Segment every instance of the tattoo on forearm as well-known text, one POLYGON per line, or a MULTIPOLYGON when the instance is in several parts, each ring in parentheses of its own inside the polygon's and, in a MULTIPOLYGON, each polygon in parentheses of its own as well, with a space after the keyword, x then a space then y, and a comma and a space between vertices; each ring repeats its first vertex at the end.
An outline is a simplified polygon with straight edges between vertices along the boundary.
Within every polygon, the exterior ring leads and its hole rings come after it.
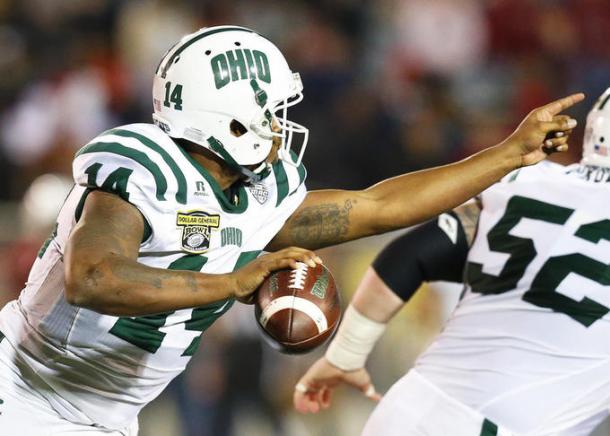
POLYGON ((197 281, 194 275, 188 274, 185 278, 185 283, 188 288, 193 292, 197 292, 198 290, 197 281))
POLYGON ((341 206, 335 203, 322 204, 306 208, 291 218, 290 228, 290 237, 294 245, 304 247, 318 248, 338 243, 345 241, 350 225, 350 213, 353 207, 354 201, 349 199, 341 206))
POLYGON ((154 275, 147 271, 144 272, 122 261, 111 263, 110 270, 114 276, 124 280, 141 283, 152 287, 156 289, 161 289, 163 286, 163 277, 160 277, 165 273, 160 271, 159 274, 154 275))

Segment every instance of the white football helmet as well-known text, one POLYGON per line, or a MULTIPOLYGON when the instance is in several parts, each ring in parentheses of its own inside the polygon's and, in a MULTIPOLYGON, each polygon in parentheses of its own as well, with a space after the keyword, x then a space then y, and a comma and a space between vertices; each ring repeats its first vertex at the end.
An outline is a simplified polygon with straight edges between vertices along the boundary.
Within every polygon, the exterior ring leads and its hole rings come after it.
POLYGON ((583 145, 583 154, 582 163, 586 165, 605 167, 610 167, 610 88, 608 88, 601 96, 594 105, 587 117, 583 145))
POLYGON ((172 138, 183 138, 210 150, 251 181, 255 182, 268 174, 268 165, 264 162, 271 150, 273 140, 276 136, 282 139, 278 154, 279 158, 291 165, 298 166, 301 162, 308 138, 308 129, 287 119, 287 108, 301 101, 303 86, 299 75, 291 71, 283 55, 273 43, 250 29, 234 26, 207 27, 185 36, 165 54, 156 71, 153 86, 154 122, 172 138), (293 158, 290 152, 295 133, 302 134, 302 144, 293 158), (253 171, 245 167, 258 165, 253 171))

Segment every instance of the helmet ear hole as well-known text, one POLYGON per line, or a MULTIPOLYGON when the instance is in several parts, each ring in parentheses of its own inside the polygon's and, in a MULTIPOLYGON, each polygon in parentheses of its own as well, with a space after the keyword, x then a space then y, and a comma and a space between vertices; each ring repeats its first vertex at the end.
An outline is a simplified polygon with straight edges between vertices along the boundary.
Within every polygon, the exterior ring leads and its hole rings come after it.
POLYGON ((241 123, 234 119, 230 122, 230 129, 233 136, 238 137, 242 136, 248 132, 247 128, 241 123))
POLYGON ((603 136, 601 136, 600 139, 600 143, 603 143, 605 141, 605 137, 603 136))

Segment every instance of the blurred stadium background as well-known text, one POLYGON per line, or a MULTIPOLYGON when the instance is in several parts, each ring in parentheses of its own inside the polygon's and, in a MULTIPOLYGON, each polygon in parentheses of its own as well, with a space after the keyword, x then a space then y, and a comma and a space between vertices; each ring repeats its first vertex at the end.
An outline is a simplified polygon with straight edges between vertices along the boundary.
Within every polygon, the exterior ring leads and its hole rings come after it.
MULTIPOLYGON (((253 28, 272 39, 286 55, 293 70, 301 72, 305 87, 305 100, 292 111, 292 117, 312 129, 306 157, 309 189, 329 187, 362 188, 391 175, 453 161, 500 140, 535 106, 573 91, 585 91, 588 100, 571 114, 581 121, 569 154, 559 157, 565 162, 578 160, 586 110, 610 83, 610 2, 606 0, 324 0, 313 1, 281 0, 0 0, 0 305, 17 296, 37 251, 51 230, 58 207, 69 187, 73 152, 99 132, 114 125, 151 120, 151 76, 162 53, 182 35, 204 26, 233 23, 253 28)), ((356 436, 373 406, 352 391, 339 391, 334 408, 315 416, 297 416, 290 408, 293 383, 322 351, 301 357, 281 356, 259 340, 251 307, 239 306, 206 332, 199 352, 186 373, 140 415, 141 436, 321 435, 356 436)), ((402 375, 440 327, 459 294, 459 287, 429 286, 397 317, 368 364, 381 391, 402 375)), ((348 244, 320 253, 335 274, 347 301, 372 257, 390 235, 348 244)), ((595 434, 610 435, 608 425, 595 434)))

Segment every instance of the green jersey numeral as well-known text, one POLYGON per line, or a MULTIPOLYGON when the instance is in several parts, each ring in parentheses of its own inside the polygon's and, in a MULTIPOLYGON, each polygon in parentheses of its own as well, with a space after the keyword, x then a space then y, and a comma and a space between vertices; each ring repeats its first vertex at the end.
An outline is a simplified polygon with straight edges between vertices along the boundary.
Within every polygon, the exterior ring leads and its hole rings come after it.
MULTIPOLYGON (((123 167, 119 167, 109 174, 104 182, 99 186, 102 191, 113 192, 118 195, 126 201, 129 201, 129 193, 127 190, 128 182, 129 178, 133 172, 133 170, 123 167)), ((97 186, 97 179, 99 171, 103 165, 100 163, 94 163, 84 171, 88 176, 88 186, 92 187, 97 186)))
MULTIPOLYGON (((166 333, 159 330, 165 325, 168 317, 174 313, 173 311, 160 314, 137 317, 123 317, 119 318, 109 332, 113 335, 122 339, 141 349, 153 354, 160 348, 166 333)), ((201 307, 193 309, 191 318, 184 322, 185 330, 203 332, 219 317, 227 311, 233 304, 233 300, 225 300, 201 307)), ((186 255, 171 263, 167 269, 176 270, 200 271, 209 259, 200 255, 186 255)), ((239 254, 234 270, 239 268, 250 261, 256 258, 260 251, 250 251, 239 254)), ((192 356, 198 348, 201 338, 201 334, 193 339, 182 355, 187 356, 192 356)))
MULTIPOLYGON (((532 239, 510 235, 509 233, 523 218, 527 218, 560 225, 564 225, 575 210, 520 196, 514 196, 509 200, 505 213, 495 226, 489 231, 487 238, 490 249, 495 252, 508 253, 509 257, 499 275, 486 274, 482 270, 482 264, 473 262, 468 262, 466 275, 473 292, 484 294, 500 294, 514 289, 537 253, 532 239)), ((610 309, 586 297, 578 301, 556 292, 559 286, 570 273, 574 273, 605 286, 610 284, 610 266, 580 253, 575 253, 551 257, 543 264, 533 280, 530 289, 523 294, 522 299, 537 306, 547 308, 566 315, 587 327, 607 314, 610 309)), ((575 236, 596 244, 602 239, 610 241, 610 219, 582 225, 575 231, 575 236)))
MULTIPOLYGON (((164 326, 167 319, 174 311, 159 314, 136 317, 123 317, 119 318, 110 331, 110 333, 142 349, 151 353, 155 353, 160 347, 166 333, 160 331, 160 328, 164 326)), ((200 271, 207 261, 207 257, 196 255, 188 255, 178 259, 170 264, 168 269, 173 270, 179 270, 200 271)))

